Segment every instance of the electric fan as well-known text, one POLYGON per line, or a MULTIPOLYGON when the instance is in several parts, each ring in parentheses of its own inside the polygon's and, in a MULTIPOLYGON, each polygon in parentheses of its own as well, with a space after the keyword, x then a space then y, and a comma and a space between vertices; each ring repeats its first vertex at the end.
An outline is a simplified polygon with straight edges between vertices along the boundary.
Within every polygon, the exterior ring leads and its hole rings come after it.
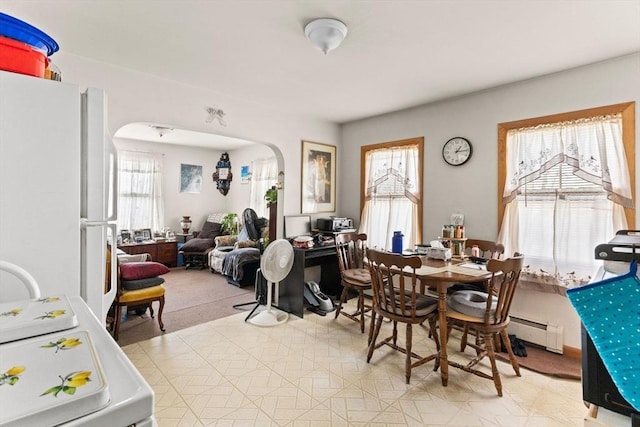
POLYGON ((267 282, 267 288, 266 309, 249 319, 250 323, 260 326, 274 326, 286 322, 288 318, 288 314, 276 309, 272 307, 272 288, 275 287, 275 295, 278 296, 278 283, 288 275, 292 267, 294 258, 294 253, 293 248, 287 240, 283 239, 279 239, 268 245, 261 258, 260 263, 260 270, 267 282))

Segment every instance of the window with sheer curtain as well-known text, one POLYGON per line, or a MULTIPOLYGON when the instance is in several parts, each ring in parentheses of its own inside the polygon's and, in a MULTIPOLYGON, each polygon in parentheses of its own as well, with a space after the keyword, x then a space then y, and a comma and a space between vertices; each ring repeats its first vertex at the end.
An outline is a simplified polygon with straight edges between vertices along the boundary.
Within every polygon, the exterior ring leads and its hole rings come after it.
POLYGON ((612 114, 511 129, 506 132, 505 178, 502 199, 505 205, 499 241, 505 245, 505 253, 522 252, 527 266, 523 271, 521 281, 543 290, 562 294, 569 287, 588 281, 599 265, 594 256, 594 246, 611 240, 617 230, 628 228, 624 208, 633 208, 631 182, 622 135, 622 114, 612 114))
POLYGON ((251 162, 251 171, 250 206, 256 213, 260 217, 270 218, 265 198, 264 197, 267 190, 276 184, 278 172, 277 169, 277 160, 275 156, 263 159, 258 159, 251 162))
POLYGON ((127 151, 119 151, 118 156, 118 176, 119 180, 118 203, 118 226, 120 230, 131 230, 149 228, 153 231, 160 231, 164 226, 164 214, 162 184, 162 154, 127 151))
POLYGON ((393 231, 402 231, 404 248, 414 248, 415 244, 421 242, 422 190, 423 138, 416 138, 408 140, 392 142, 362 147, 363 177, 363 202, 359 231, 367 234, 367 247, 391 250, 393 231))

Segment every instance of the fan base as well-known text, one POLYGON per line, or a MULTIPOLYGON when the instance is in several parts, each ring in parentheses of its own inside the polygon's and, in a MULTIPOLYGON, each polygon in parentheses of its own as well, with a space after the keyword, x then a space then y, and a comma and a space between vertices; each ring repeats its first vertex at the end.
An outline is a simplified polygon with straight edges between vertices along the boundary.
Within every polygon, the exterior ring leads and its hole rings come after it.
POLYGON ((269 310, 264 310, 258 313, 249 319, 248 318, 248 322, 258 326, 276 326, 285 323, 288 319, 288 313, 283 312, 272 308, 269 310))

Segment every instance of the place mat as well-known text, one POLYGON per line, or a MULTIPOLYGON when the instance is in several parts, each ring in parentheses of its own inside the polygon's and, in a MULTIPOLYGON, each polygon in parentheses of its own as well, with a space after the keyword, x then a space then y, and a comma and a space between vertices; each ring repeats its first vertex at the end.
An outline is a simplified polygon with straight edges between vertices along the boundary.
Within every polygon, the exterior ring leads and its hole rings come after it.
MULTIPOLYGON (((424 266, 424 265, 419 268, 415 270, 417 276, 434 274, 442 272, 446 272, 449 267, 448 266, 440 267, 436 267, 424 266)), ((408 272, 412 272, 414 270, 410 267, 406 267, 405 266, 404 271, 408 272)))
POLYGON ((476 264, 464 263, 466 264, 454 265, 448 266, 446 271, 459 274, 471 276, 483 276, 487 275, 486 267, 482 265, 476 264))

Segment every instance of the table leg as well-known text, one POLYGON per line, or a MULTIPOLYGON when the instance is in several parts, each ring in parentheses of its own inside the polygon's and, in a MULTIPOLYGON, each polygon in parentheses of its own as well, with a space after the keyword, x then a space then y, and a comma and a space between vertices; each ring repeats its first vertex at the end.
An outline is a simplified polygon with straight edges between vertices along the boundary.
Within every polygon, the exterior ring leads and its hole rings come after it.
POLYGON ((446 286, 439 282, 437 285, 438 296, 439 294, 438 303, 439 320, 440 342, 440 365, 442 386, 447 386, 448 382, 448 367, 447 344, 448 333, 447 332, 446 303, 447 305, 446 294, 446 286))

